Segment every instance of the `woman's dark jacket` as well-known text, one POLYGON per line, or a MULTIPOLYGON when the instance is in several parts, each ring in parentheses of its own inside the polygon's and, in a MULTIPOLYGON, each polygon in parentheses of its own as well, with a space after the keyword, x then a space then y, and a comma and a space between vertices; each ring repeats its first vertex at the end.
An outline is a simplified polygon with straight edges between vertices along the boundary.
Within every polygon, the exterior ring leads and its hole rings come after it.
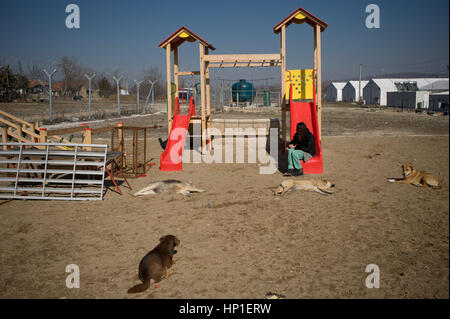
POLYGON ((290 142, 289 144, 295 145, 295 149, 300 150, 301 150, 310 154, 315 157, 315 142, 313 134, 306 128, 305 135, 303 141, 299 142, 298 139, 297 133, 295 133, 294 138, 290 142))

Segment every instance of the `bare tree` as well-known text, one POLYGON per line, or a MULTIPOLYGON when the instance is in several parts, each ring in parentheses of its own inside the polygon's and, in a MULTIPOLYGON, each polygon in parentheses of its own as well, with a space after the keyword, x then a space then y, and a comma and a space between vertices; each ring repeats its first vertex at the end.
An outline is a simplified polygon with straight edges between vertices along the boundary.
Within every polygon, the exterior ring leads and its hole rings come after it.
POLYGON ((64 56, 59 59, 58 63, 58 67, 61 71, 63 75, 64 88, 63 89, 65 94, 69 94, 74 95, 78 91, 79 91, 82 85, 84 73, 83 67, 82 67, 73 56, 72 58, 64 56))
POLYGON ((29 66, 27 71, 26 74, 30 80, 34 80, 45 81, 47 80, 47 78, 42 68, 37 65, 33 64, 34 65, 29 66))

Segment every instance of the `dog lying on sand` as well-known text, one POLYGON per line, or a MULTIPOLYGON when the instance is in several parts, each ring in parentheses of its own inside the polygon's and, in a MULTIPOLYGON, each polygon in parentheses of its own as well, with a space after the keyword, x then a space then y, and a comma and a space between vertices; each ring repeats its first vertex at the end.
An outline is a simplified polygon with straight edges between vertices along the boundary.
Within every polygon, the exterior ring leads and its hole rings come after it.
POLYGON ((287 191, 292 190, 300 190, 313 191, 317 192, 321 194, 330 194, 334 193, 329 189, 336 186, 327 180, 315 179, 299 180, 295 179, 290 179, 282 182, 278 188, 274 190, 275 195, 284 195, 287 191))
POLYGON ((180 240, 175 236, 171 235, 167 235, 160 238, 160 243, 145 256, 141 259, 139 266, 139 278, 142 282, 142 284, 138 284, 128 290, 128 293, 137 293, 145 291, 149 288, 152 278, 156 284, 157 283, 171 275, 174 272, 168 269, 173 265, 175 261, 173 257, 175 247, 180 244, 180 240))
POLYGON ((192 193, 197 193, 204 192, 204 190, 198 189, 193 186, 191 182, 184 182, 177 180, 163 180, 165 181, 152 182, 142 189, 134 194, 134 196, 140 196, 158 194, 165 194, 174 193, 184 195, 189 195, 192 193))
POLYGON ((442 180, 438 177, 432 174, 430 174, 414 169, 411 164, 403 164, 402 166, 403 178, 395 179, 397 178, 391 178, 387 181, 392 183, 411 184, 420 187, 430 187, 436 189, 440 189, 442 185, 442 180))

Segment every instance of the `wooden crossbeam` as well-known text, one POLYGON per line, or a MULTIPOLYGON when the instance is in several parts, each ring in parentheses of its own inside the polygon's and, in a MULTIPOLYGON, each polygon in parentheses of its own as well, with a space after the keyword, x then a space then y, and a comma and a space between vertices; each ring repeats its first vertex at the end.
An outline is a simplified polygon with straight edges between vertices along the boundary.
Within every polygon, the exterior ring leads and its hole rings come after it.
POLYGON ((206 62, 222 62, 226 63, 243 62, 258 62, 267 60, 274 61, 281 61, 281 54, 229 54, 227 55, 205 55, 202 59, 206 62))
POLYGON ((179 76, 186 76, 199 75, 200 73, 200 71, 181 71, 176 74, 179 76))
POLYGON ((234 67, 232 68, 247 67, 274 67, 281 66, 281 62, 279 61, 270 62, 266 61, 260 62, 238 62, 236 61, 232 63, 219 62, 221 63, 210 63, 208 67, 211 68, 227 68, 234 67))

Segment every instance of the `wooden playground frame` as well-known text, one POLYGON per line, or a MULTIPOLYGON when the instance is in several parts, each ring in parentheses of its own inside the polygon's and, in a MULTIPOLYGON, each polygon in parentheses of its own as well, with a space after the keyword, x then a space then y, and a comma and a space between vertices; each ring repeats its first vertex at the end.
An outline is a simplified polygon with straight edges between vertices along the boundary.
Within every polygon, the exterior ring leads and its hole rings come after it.
POLYGON ((194 75, 200 75, 201 95, 201 115, 191 117, 191 123, 201 120, 202 150, 204 150, 207 144, 211 139, 210 135, 211 121, 210 82, 210 68, 243 67, 281 67, 281 138, 285 142, 287 131, 287 118, 286 83, 285 79, 286 69, 286 28, 293 23, 298 24, 307 23, 314 29, 314 67, 317 109, 320 137, 321 138, 322 88, 321 41, 321 34, 328 26, 325 22, 300 7, 284 19, 273 28, 275 34, 280 34, 280 54, 238 54, 210 55, 209 51, 216 50, 213 46, 184 26, 179 29, 165 40, 158 45, 166 51, 166 59, 168 118, 168 133, 170 134, 172 122, 172 113, 173 103, 171 95, 172 71, 172 58, 171 54, 173 50, 174 62, 174 81, 177 93, 179 88, 179 76, 194 75), (191 42, 199 41, 199 49, 200 71, 179 72, 178 47, 186 41, 191 42))

